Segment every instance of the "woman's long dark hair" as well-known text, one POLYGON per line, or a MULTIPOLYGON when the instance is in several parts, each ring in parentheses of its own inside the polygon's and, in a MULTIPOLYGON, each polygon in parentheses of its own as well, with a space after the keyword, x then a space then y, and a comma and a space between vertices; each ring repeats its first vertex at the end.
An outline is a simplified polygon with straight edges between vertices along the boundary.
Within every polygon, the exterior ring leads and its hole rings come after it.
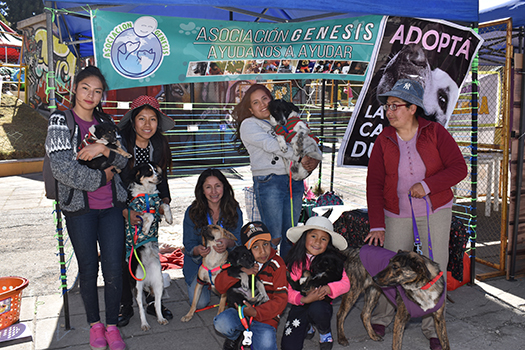
MULTIPOLYGON (((90 65, 79 71, 75 77, 75 87, 70 104, 70 109, 74 108, 76 104, 76 90, 79 84, 85 79, 93 76, 99 79, 102 85, 104 93, 108 88, 105 78, 99 69, 95 66, 90 65)), ((104 119, 110 120, 111 119, 110 115, 104 112, 102 106, 102 98, 101 100, 94 110, 94 113, 97 113, 97 115, 104 119)))
POLYGON ((208 202, 203 189, 204 183, 208 177, 213 176, 217 178, 223 185, 223 195, 220 204, 220 215, 219 219, 225 229, 231 230, 237 227, 239 218, 237 212, 239 205, 235 199, 233 189, 226 178, 219 169, 209 168, 202 172, 198 179, 195 189, 195 199, 191 205, 189 211, 189 216, 190 218, 196 226, 198 233, 208 224, 208 220, 207 215, 210 210, 208 206, 208 202))
MULTIPOLYGON (((312 229, 305 231, 298 240, 289 251, 284 260, 286 264, 288 271, 292 271, 292 267, 296 264, 301 265, 303 270, 306 269, 307 256, 306 243, 306 237, 312 229)), ((329 235, 330 239, 328 243, 327 247, 324 253, 329 255, 334 254, 342 254, 333 244, 331 235, 329 235)))
POLYGON ((252 116, 252 112, 250 111, 251 105, 251 94, 258 90, 262 90, 268 95, 271 100, 273 100, 271 93, 264 85, 258 84, 253 84, 245 93, 241 101, 237 105, 234 109, 232 115, 234 122, 235 130, 236 128, 234 141, 239 143, 237 148, 239 152, 244 153, 246 150, 242 142, 240 135, 240 131, 241 123, 246 119, 252 116))
MULTIPOLYGON (((159 144, 161 145, 160 153, 161 155, 159 165, 165 174, 168 168, 171 170, 172 162, 172 158, 167 138, 162 132, 160 127, 161 121, 159 113, 153 108, 148 105, 144 105, 132 111, 133 112, 129 123, 127 123, 121 131, 121 135, 125 140, 129 151, 136 145, 136 140, 135 119, 139 112, 145 109, 149 109, 155 112, 157 116, 158 123, 156 132, 150 139, 152 143, 159 144)), ((127 167, 131 170, 134 166, 135 160, 133 156, 128 162, 127 167)))

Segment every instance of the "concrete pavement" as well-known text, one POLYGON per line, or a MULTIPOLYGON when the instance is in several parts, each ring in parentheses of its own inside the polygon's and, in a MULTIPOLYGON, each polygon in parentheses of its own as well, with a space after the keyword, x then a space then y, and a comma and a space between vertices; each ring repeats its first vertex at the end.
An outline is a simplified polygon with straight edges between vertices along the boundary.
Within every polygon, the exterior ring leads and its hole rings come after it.
MULTIPOLYGON (((24 290, 20 318, 22 324, 27 326, 31 334, 31 339, 20 343, 0 343, 0 347, 12 350, 55 349, 89 349, 89 331, 81 298, 77 288, 68 295, 72 329, 65 330, 63 303, 58 287, 58 264, 54 256, 56 248, 53 239, 54 226, 51 216, 52 202, 44 198, 41 174, 0 178, 0 206, 4 214, 0 227, 0 238, 4 243, 0 249, 0 256, 5 256, 15 248, 18 259, 0 259, 0 276, 13 275, 23 276, 30 280, 30 286, 24 290)), ((449 293, 452 302, 447 302, 447 328, 452 349, 525 349, 525 280, 522 276, 511 282, 502 277, 463 287, 449 293)), ((186 289, 180 270, 170 270, 171 282, 164 304, 176 315, 167 326, 158 325, 153 316, 147 316, 152 329, 147 332, 141 331, 137 308, 129 325, 121 329, 122 335, 129 349, 221 349, 224 339, 215 333, 212 322, 216 309, 199 312, 189 323, 183 323, 179 320, 189 309, 186 289)), ((363 303, 362 296, 346 319, 345 332, 350 342, 350 349, 390 349, 392 340, 392 326, 388 327, 384 342, 374 342, 368 338, 359 316, 363 303)), ((173 197, 172 208, 180 219, 173 227, 162 226, 172 241, 180 241, 181 213, 191 203, 196 175, 169 180, 173 197)), ((335 184, 347 184, 339 190, 346 193, 345 203, 363 207, 362 188, 366 171, 343 169, 338 168, 335 184)), ((428 342, 420 331, 420 319, 412 319, 408 325, 404 335, 403 350, 428 349, 428 342)), ((242 168, 228 176, 236 193, 236 197, 244 209, 244 194, 241 188, 252 185, 248 169, 242 168)), ((318 336, 305 342, 304 349, 318 349, 318 336)), ((337 298, 334 302, 333 333, 335 337, 335 316, 340 302, 337 298)), ((280 340, 286 318, 286 312, 276 334, 280 340)), ((104 319, 104 306, 101 302, 101 318, 104 319)), ((103 288, 100 286, 100 300, 103 301, 103 288)), ((344 349, 339 344, 335 343, 334 349, 344 349)), ((482 266, 477 265, 477 271, 481 270, 482 266)))

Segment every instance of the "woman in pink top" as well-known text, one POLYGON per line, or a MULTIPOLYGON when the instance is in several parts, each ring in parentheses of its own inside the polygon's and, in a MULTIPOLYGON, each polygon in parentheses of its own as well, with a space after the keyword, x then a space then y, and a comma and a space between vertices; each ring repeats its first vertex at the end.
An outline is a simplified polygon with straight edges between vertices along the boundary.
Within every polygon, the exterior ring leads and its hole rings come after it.
POLYGON ((309 219, 304 226, 298 226, 291 228, 287 231, 287 237, 294 245, 289 252, 285 260, 291 278, 295 281, 300 279, 304 270, 310 270, 312 261, 325 255, 329 256, 340 255, 342 272, 340 280, 323 285, 308 292, 305 296, 288 285, 288 302, 292 304, 284 330, 281 346, 281 350, 302 349, 304 339, 311 339, 314 334, 314 326, 319 332, 321 350, 328 350, 332 348, 333 342, 331 331, 331 320, 333 312, 331 300, 349 291, 350 287, 350 282, 343 268, 344 258, 340 252, 347 248, 347 242, 341 235, 333 231, 333 226, 329 219, 321 216, 314 216, 309 219))
MULTIPOLYGON (((448 261, 448 251, 453 199, 452 187, 461 181, 467 174, 467 168, 463 157, 454 139, 441 124, 424 119, 426 115, 423 103, 424 89, 416 80, 400 79, 390 91, 378 96, 383 106, 390 125, 383 130, 374 144, 368 167, 367 184, 367 196, 369 219, 371 229, 365 240, 370 244, 383 246, 392 251, 413 249, 415 240, 412 219, 412 206, 414 211, 423 254, 430 257, 439 264, 442 270, 446 272, 448 261)), ((387 325, 392 321, 395 311, 394 307, 382 296, 372 318, 373 327, 377 334, 383 336, 387 325)), ((431 315, 422 319, 422 331, 429 340, 431 350, 442 349, 437 336, 431 315)))

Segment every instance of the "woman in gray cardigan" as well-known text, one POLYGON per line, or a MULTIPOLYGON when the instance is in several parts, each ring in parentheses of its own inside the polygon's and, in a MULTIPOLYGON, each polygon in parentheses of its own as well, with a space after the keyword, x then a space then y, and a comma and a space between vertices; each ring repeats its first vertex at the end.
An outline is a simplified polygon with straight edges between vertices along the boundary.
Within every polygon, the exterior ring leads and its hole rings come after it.
POLYGON ((126 203, 127 193, 118 174, 114 170, 124 168, 128 159, 111 151, 104 145, 96 143, 80 149, 81 141, 88 132, 90 126, 102 123, 113 123, 112 118, 103 112, 101 104, 102 95, 106 88, 105 79, 97 67, 88 66, 77 74, 73 90, 72 111, 75 123, 73 132, 69 129, 64 112, 56 111, 50 115, 45 147, 50 160, 50 166, 54 177, 58 182, 58 196, 62 210, 66 218, 66 225, 78 262, 81 293, 90 326, 90 345, 92 349, 103 349, 120 350, 126 347, 116 326, 118 316, 122 284, 121 271, 121 260, 124 243, 124 222, 122 210, 126 203), (100 320, 97 287, 99 256, 97 244, 100 249, 100 261, 104 278, 105 309, 107 328, 100 320), (106 155, 111 166, 103 170, 93 169, 79 163, 78 159, 88 161, 100 154, 106 155))

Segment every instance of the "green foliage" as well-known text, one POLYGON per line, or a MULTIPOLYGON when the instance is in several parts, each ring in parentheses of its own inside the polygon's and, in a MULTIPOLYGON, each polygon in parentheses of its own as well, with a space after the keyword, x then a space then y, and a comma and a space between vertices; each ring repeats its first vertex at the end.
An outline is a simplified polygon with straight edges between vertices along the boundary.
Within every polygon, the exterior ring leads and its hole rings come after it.
POLYGON ((16 28, 16 24, 20 21, 34 16, 43 13, 44 5, 43 0, 3 0, 0 3, 0 12, 6 14, 5 18, 9 22, 11 27, 16 28))

